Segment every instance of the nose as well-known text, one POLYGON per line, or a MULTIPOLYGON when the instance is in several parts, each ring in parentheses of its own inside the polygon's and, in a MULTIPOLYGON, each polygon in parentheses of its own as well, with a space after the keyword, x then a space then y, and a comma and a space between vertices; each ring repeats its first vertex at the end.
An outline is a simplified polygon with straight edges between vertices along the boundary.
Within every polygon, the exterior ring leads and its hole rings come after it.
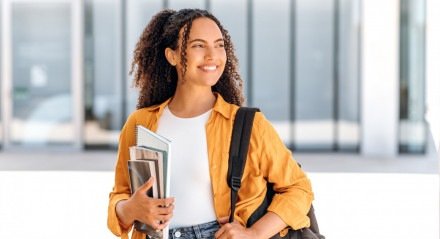
POLYGON ((214 58, 214 56, 215 52, 213 47, 210 46, 206 48, 205 57, 204 56, 205 60, 213 60, 214 58))

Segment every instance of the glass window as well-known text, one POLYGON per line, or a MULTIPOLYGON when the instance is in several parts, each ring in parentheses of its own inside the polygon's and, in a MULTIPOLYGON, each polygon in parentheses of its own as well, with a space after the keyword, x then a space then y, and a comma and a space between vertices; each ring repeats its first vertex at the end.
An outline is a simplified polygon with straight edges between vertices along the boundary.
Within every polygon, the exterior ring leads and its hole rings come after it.
POLYGON ((97 0, 87 0, 85 3, 85 36, 84 48, 85 105, 85 111, 84 140, 87 147, 116 147, 119 134, 124 114, 123 109, 123 100, 122 95, 124 88, 122 84, 122 74, 121 70, 123 62, 121 59, 121 51, 122 47, 121 42, 121 19, 120 0, 103 1, 97 0))
POLYGON ((333 71, 334 63, 334 10, 333 1, 307 0, 300 0, 296 2, 296 14, 295 69, 294 106, 295 128, 293 129, 295 148, 304 150, 315 149, 332 149, 334 142, 334 133, 335 129, 334 114, 335 107, 334 102, 334 96, 335 88, 333 71))
POLYGON ((286 0, 278 1, 275 5, 273 2, 265 0, 258 0, 253 2, 254 4, 252 11, 254 12, 252 20, 253 31, 252 40, 252 80, 252 89, 252 93, 250 101, 253 105, 259 107, 270 120, 284 142, 289 143, 290 141, 289 111, 290 103, 290 94, 289 90, 290 82, 289 75, 290 57, 289 53, 290 45, 290 1, 286 0))
POLYGON ((299 150, 328 150, 339 151, 344 150, 357 151, 359 147, 359 21, 359 13, 360 5, 359 1, 340 0, 330 1, 306 0, 308 1, 297 1, 294 7, 295 13, 294 64, 292 114, 294 122, 293 135, 294 147, 299 150))
POLYGON ((72 39, 71 7, 69 2, 49 3, 16 2, 11 5, 12 25, 12 97, 12 108, 11 143, 23 145, 61 145, 72 144, 74 140, 73 108, 72 99, 71 39, 72 39))
POLYGON ((400 6, 401 6, 400 31, 400 96, 399 149, 401 153, 422 153, 426 151, 427 133, 426 123, 424 119, 425 109, 425 28, 426 23, 425 16, 426 1, 408 0, 402 0, 400 6))
POLYGON ((138 90, 133 87, 133 77, 128 75, 131 65, 133 58, 133 52, 135 48, 136 44, 140 37, 144 29, 151 19, 156 13, 162 9, 164 2, 161 0, 150 0, 146 1, 142 0, 127 0, 126 23, 125 27, 126 31, 126 37, 125 39, 126 43, 125 56, 126 70, 125 68, 126 76, 125 82, 126 92, 126 106, 125 119, 132 112, 136 109, 138 94, 138 90))
POLYGON ((250 104, 260 108, 271 121, 286 144, 301 150, 317 150, 358 151, 360 138, 359 115, 359 65, 360 1, 339 0, 327 2, 317 1, 279 1, 275 4, 262 0, 248 2, 242 1, 212 1, 211 8, 231 33, 239 57, 241 74, 245 81, 245 86, 250 88, 247 97, 250 104), (232 8, 227 4, 235 4, 232 8))
POLYGON ((184 0, 165 0, 169 3, 168 7, 172 9, 179 10, 185 8, 197 8, 204 9, 205 7, 205 0, 190 0, 192 1, 184 0))
POLYGON ((226 0, 211 0, 211 10, 214 15, 219 19, 222 24, 228 31, 232 39, 234 46, 236 55, 239 61, 239 71, 242 78, 244 82, 244 90, 246 93, 246 86, 248 81, 247 70, 247 46, 248 46, 247 42, 248 38, 247 35, 248 31, 247 24, 247 18, 246 14, 247 10, 246 5, 246 1, 226 0))
POLYGON ((338 5, 335 7, 338 18, 337 23, 337 44, 336 51, 338 60, 335 62, 337 69, 335 77, 337 78, 337 110, 336 115, 337 119, 336 130, 336 146, 338 150, 358 151, 360 142, 360 112, 359 114, 360 71, 360 0, 339 0, 338 5))

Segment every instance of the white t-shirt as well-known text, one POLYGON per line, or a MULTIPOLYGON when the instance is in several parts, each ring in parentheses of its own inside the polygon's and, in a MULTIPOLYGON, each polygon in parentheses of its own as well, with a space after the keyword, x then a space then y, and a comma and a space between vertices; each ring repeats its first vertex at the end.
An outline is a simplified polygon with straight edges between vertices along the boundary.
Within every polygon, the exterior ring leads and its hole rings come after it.
POLYGON ((189 118, 179 118, 172 114, 167 106, 166 106, 159 120, 157 133, 171 140, 172 144, 172 152, 170 196, 175 198, 175 206, 172 220, 171 218, 170 228, 195 225, 216 220, 209 169, 209 164, 207 148, 206 131, 205 126, 212 110, 195 117, 189 118))

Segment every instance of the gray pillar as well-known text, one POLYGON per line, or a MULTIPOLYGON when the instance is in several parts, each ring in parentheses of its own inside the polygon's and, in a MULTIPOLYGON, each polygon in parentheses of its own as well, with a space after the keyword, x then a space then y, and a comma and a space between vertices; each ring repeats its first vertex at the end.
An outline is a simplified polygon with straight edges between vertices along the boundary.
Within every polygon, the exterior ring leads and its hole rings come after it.
POLYGON ((440 66, 440 14, 440 2, 437 0, 427 0, 427 14, 426 19, 427 23, 426 28, 426 78, 427 112, 426 117, 429 127, 431 135, 432 134, 437 152, 439 151, 440 143, 440 66))

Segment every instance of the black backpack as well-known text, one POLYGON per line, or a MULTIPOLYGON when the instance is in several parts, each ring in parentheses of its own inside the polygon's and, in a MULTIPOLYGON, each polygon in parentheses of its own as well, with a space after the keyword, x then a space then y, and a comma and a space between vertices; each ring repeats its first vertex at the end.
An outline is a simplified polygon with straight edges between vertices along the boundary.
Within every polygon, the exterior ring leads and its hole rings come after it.
MULTIPOLYGON (((231 189, 231 213, 229 218, 229 222, 233 222, 237 198, 237 194, 241 184, 241 180, 247 156, 247 155, 252 128, 255 113, 260 110, 256 108, 240 107, 236 114, 233 129, 229 155, 228 178, 228 184, 231 189)), ((270 239, 325 239, 325 237, 319 233, 319 229, 312 204, 312 206, 307 215, 310 219, 311 224, 309 228, 304 228, 297 230, 289 229, 288 233, 283 237, 281 237, 279 232, 270 239)), ((275 193, 272 185, 268 182, 266 197, 262 203, 250 217, 247 222, 247 227, 251 226, 266 213, 269 206, 275 193)))

